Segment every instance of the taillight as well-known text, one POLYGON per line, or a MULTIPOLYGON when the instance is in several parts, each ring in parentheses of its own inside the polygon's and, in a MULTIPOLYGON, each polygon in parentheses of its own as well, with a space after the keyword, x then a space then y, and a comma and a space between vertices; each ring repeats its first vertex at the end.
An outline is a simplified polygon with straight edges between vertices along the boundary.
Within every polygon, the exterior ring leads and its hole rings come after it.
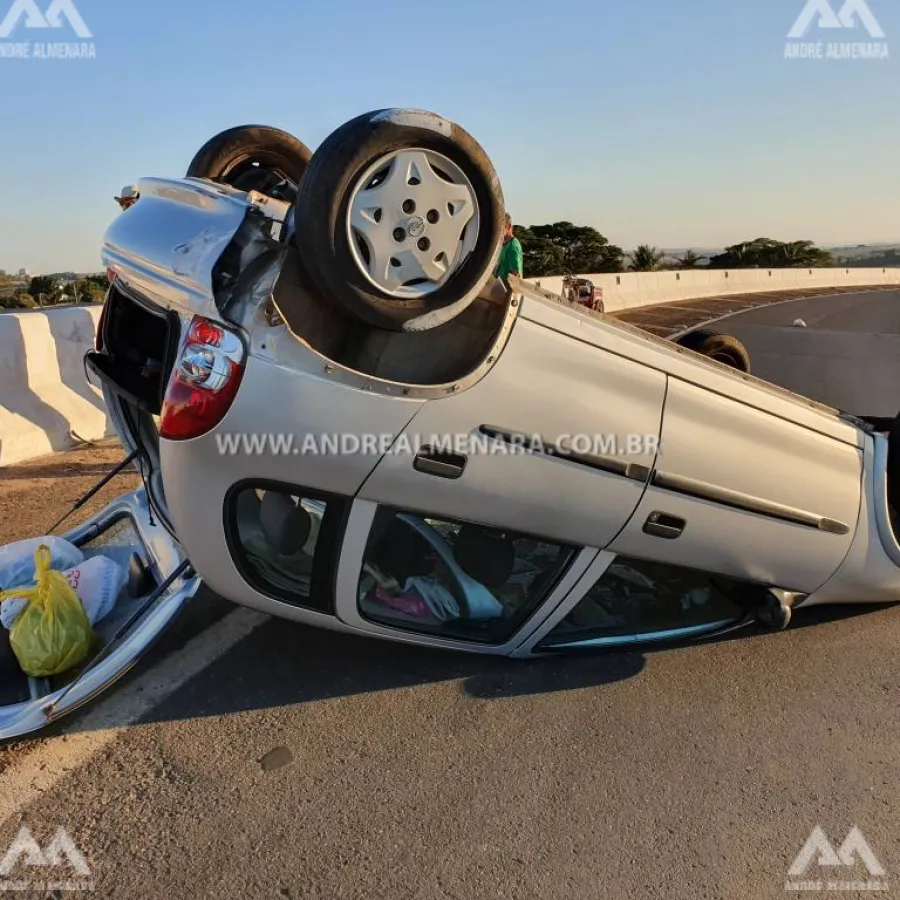
POLYGON ((198 437, 209 432, 223 419, 233 402, 242 379, 245 362, 245 348, 238 335, 215 322, 194 316, 168 385, 161 412, 159 431, 160 437, 170 440, 184 440, 198 437))

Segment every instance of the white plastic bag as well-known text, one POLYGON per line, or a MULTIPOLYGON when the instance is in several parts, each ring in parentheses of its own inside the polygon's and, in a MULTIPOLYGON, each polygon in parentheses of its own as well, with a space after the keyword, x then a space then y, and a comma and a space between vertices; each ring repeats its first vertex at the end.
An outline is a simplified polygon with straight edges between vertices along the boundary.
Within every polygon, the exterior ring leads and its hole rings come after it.
MULTIPOLYGON (((74 567, 67 569, 63 573, 80 600, 92 626, 103 620, 112 610, 119 594, 128 581, 128 572, 117 563, 103 556, 96 556, 74 567)), ((26 598, 12 597, 0 603, 0 622, 6 630, 11 630, 15 621, 26 607, 28 602, 26 598)))
POLYGON ((84 561, 83 553, 76 547, 65 539, 53 536, 49 536, 19 541, 0 548, 0 591, 21 587, 30 587, 34 585, 36 575, 35 554, 39 546, 45 545, 49 548, 51 556, 51 568, 58 570, 64 570, 78 565, 84 561))

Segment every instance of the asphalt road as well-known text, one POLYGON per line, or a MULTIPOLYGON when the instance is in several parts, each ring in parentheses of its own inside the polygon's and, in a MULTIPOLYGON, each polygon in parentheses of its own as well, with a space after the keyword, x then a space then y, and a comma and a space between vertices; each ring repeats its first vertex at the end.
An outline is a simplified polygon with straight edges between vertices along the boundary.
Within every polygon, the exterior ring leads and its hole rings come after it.
POLYGON ((862 332, 884 334, 900 334, 900 291, 878 291, 873 293, 853 294, 838 294, 816 298, 808 298, 760 307, 731 316, 721 322, 724 330, 732 325, 767 326, 791 326, 796 318, 803 319, 808 328, 824 329, 849 332, 862 332))
MULTIPOLYGON (((136 698, 175 675, 194 642, 234 615, 229 604, 204 594, 188 618, 107 698, 47 737, 6 747, 0 759, 0 856, 25 821, 42 847, 64 825, 86 859, 97 897, 327 898, 664 898, 748 900, 783 897, 790 866, 817 824, 837 848, 856 825, 885 870, 886 896, 900 896, 900 814, 897 803, 900 757, 899 609, 800 611, 787 633, 752 634, 693 648, 533 662, 499 661, 350 638, 279 621, 264 622, 132 724, 122 697, 136 698)), ((30 536, 89 481, 90 452, 62 479, 50 464, 21 467, 0 478, 0 540, 30 536)), ((807 318, 888 321, 886 297, 860 297, 852 315, 837 297, 799 312, 791 305, 746 314, 807 318)), ((860 862, 821 874, 830 879, 867 879, 869 874, 860 862)), ((47 878, 49 872, 18 867, 16 877, 47 878)), ((815 896, 870 896, 846 891, 815 896)))

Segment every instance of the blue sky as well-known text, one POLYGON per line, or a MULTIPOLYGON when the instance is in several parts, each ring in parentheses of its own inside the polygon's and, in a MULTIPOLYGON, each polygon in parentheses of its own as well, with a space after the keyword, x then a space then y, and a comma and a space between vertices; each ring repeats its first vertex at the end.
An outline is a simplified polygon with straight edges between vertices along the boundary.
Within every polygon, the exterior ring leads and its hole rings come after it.
MULTIPOLYGON (((214 133, 237 124, 258 123, 285 128, 314 148, 340 123, 369 109, 403 105, 431 109, 459 122, 482 143, 499 172, 510 212, 524 225, 565 219, 593 226, 625 249, 644 242, 666 247, 713 247, 760 235, 825 243, 900 241, 900 114, 900 7, 895 0, 868 0, 893 54, 889 60, 784 60, 784 44, 804 0, 646 2, 642 0, 456 0, 452 3, 276 0, 207 3, 75 1, 93 34, 98 58, 86 61, 0 60, 0 269, 97 270, 104 229, 118 211, 112 198, 123 185, 146 175, 181 176, 194 153, 214 133)), ((66 30, 37 32, 20 26, 9 40, 71 40, 66 30)), ((869 40, 860 28, 838 34, 813 31, 808 40, 869 40)), ((1 18, 12 0, 0 0, 1 18)))

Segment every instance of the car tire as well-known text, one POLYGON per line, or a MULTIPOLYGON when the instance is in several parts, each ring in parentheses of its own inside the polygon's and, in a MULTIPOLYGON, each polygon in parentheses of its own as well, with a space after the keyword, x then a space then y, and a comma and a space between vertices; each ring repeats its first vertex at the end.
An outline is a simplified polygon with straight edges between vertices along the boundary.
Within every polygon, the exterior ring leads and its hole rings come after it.
POLYGON ((256 190, 267 193, 277 189, 285 181, 289 182, 289 199, 293 200, 312 156, 310 148, 293 136, 281 130, 267 126, 247 125, 226 130, 212 138, 197 152, 187 171, 187 177, 200 178, 228 185, 244 191, 256 190))
POLYGON ((750 356, 742 342, 733 336, 716 332, 704 330, 697 330, 684 335, 677 339, 676 343, 681 346, 723 363, 745 373, 750 373, 750 356))
POLYGON ((367 113, 349 121, 332 133, 315 152, 300 188, 295 208, 293 241, 321 293, 357 319, 386 330, 413 332, 435 328, 453 319, 473 302, 494 275, 502 243, 505 209, 499 178, 482 147, 458 125, 429 112, 405 109, 387 109, 367 113), (357 214, 368 202, 376 205, 366 209, 365 233, 359 230, 357 214), (382 186, 381 195, 366 192, 382 186))

